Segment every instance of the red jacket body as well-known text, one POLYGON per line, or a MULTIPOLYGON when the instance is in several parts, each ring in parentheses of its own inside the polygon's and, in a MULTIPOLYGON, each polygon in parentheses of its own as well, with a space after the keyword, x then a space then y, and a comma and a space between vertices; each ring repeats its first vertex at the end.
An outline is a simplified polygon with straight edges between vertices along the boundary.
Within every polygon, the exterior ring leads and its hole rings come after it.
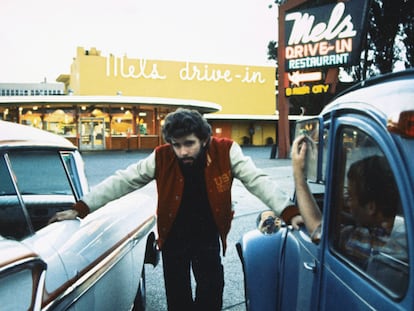
MULTIPOLYGON (((234 213, 232 209, 231 191, 233 179, 229 154, 233 141, 228 139, 220 139, 212 137, 207 150, 207 158, 205 170, 205 178, 209 203, 223 246, 223 253, 225 253, 226 247, 226 239, 230 229, 234 213)), ((158 198, 157 216, 158 218, 159 246, 161 249, 173 225, 180 206, 184 187, 184 178, 181 172, 177 158, 171 146, 167 144, 156 148, 156 168, 155 177, 157 182, 158 198)))

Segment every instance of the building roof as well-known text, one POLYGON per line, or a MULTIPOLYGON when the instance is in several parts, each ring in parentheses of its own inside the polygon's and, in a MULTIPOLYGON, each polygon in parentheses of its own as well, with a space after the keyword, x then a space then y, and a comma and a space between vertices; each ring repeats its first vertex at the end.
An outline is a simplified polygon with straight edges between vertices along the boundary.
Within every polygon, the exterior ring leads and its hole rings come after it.
MULTIPOLYGON (((208 114, 205 114, 204 117, 209 120, 237 120, 258 121, 275 121, 279 120, 279 116, 278 114, 272 115, 257 115, 235 114, 219 114, 212 113, 208 114)), ((293 115, 289 115, 289 120, 299 120, 305 118, 310 116, 293 115)))
POLYGON ((219 111, 223 108, 216 103, 198 100, 182 99, 172 98, 150 97, 128 96, 92 96, 65 95, 61 96, 0 96, 0 105, 8 105, 13 104, 17 105, 32 104, 40 105, 53 104, 70 104, 95 105, 99 104, 124 105, 148 105, 170 107, 184 107, 197 110, 203 113, 210 113, 219 111))

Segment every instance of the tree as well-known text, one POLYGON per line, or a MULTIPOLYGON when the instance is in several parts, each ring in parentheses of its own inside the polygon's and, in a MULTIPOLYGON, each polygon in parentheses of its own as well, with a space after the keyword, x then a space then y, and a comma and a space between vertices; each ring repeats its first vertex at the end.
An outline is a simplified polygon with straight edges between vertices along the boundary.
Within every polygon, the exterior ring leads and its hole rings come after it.
POLYGON ((365 48, 361 54, 361 63, 357 66, 352 67, 347 69, 351 74, 355 80, 359 81, 375 75, 394 71, 399 68, 406 68, 411 67, 411 61, 407 57, 412 49, 409 41, 413 39, 407 37, 406 32, 413 25, 412 12, 412 7, 414 0, 371 0, 368 16, 368 21, 365 48))
MULTIPOLYGON (((288 1, 286 0, 275 0, 272 2, 276 5, 280 5, 285 3, 286 2, 288 1)), ((273 6, 273 4, 269 4, 269 6, 267 7, 272 8, 273 6)))
POLYGON ((414 0, 408 0, 404 2, 403 7, 401 11, 402 23, 399 35, 401 36, 401 41, 403 42, 405 49, 405 58, 403 58, 404 63, 406 68, 413 67, 414 65, 414 0))
POLYGON ((414 20, 414 0, 371 0, 368 16, 368 21, 365 48, 361 54, 361 63, 357 66, 346 69, 356 81, 364 80, 368 77, 390 72, 401 69, 413 67, 414 63, 414 34, 413 30, 414 20))
POLYGON ((277 62, 278 44, 278 42, 276 41, 270 41, 268 44, 267 49, 268 47, 268 60, 275 60, 277 62))

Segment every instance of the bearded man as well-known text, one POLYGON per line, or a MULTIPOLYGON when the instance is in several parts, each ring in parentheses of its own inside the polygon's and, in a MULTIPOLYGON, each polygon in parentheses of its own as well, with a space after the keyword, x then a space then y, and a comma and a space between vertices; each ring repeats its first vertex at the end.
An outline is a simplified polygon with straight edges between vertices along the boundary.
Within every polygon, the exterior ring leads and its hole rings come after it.
POLYGON ((232 208, 231 193, 233 178, 239 179, 249 191, 260 199, 286 221, 298 213, 296 208, 287 208, 290 199, 270 177, 257 168, 249 157, 244 156, 239 145, 230 139, 212 137, 211 128, 206 119, 197 111, 180 108, 166 116, 162 131, 166 144, 159 146, 147 157, 106 179, 78 201, 72 210, 57 213, 51 221, 83 217, 109 202, 138 189, 155 179, 158 193, 157 221, 158 233, 158 246, 161 250, 168 311, 197 310, 218 311, 222 309, 222 299, 224 284, 224 276, 220 250, 224 256, 227 246, 226 242, 234 212, 232 208), (192 269, 196 285, 194 298, 192 294, 190 273, 192 269))

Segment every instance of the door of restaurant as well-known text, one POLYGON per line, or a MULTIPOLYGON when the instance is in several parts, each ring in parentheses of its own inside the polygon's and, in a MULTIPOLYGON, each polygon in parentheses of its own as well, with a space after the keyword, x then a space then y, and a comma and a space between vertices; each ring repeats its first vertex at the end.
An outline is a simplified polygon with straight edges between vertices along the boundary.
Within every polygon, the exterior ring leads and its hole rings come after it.
POLYGON ((105 150, 105 123, 104 118, 90 118, 84 117, 80 119, 80 140, 79 147, 81 151, 90 150, 105 150))

